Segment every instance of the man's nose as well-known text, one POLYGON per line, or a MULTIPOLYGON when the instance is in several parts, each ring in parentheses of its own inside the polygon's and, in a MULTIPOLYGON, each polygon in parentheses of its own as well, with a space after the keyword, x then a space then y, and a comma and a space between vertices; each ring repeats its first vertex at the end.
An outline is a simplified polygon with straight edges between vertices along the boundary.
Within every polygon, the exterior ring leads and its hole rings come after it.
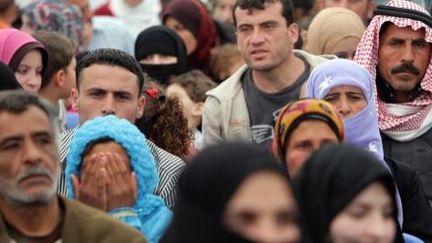
POLYGON ((104 98, 104 102, 102 110, 102 114, 105 115, 115 114, 116 112, 115 104, 115 100, 113 96, 111 95, 107 95, 105 99, 104 98))

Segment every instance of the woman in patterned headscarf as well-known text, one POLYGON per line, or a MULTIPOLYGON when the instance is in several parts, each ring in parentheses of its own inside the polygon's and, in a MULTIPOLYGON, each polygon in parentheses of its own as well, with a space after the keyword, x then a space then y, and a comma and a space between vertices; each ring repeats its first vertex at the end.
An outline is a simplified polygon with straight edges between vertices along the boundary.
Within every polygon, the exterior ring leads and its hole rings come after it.
POLYGON ((305 161, 310 155, 314 151, 320 147, 323 143, 339 143, 343 141, 345 137, 343 123, 338 114, 331 104, 321 100, 310 99, 306 99, 290 103, 281 109, 274 128, 274 137, 272 146, 274 155, 282 162, 290 176, 294 176, 300 169, 305 161))
POLYGON ((66 1, 48 0, 44 0, 42 1, 35 1, 25 7, 22 12, 23 18, 23 23, 22 30, 28 33, 31 33, 38 30, 52 31, 57 32, 71 39, 75 44, 79 51, 85 50, 87 44, 83 38, 84 18, 79 8, 72 4, 71 4, 66 1))

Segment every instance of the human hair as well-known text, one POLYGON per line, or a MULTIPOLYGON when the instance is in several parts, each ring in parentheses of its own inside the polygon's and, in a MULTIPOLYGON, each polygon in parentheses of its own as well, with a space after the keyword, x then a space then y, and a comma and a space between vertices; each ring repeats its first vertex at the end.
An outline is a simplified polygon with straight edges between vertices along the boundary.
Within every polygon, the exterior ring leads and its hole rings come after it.
POLYGON ((258 10, 264 10, 268 4, 273 4, 279 1, 282 5, 282 10, 281 15, 285 18, 287 26, 293 23, 294 21, 294 6, 291 0, 237 0, 233 8, 232 13, 233 18, 234 22, 234 26, 236 27, 237 22, 235 14, 236 9, 239 8, 243 10, 249 10, 247 11, 258 10))
POLYGON ((228 43, 230 44, 225 44, 218 47, 214 55, 213 54, 210 62, 211 68, 213 72, 213 77, 217 82, 221 82, 230 76, 231 76, 230 69, 239 63, 244 63, 241 53, 236 44, 228 43), (222 78, 221 74, 224 74, 222 78))
POLYGON ((118 143, 111 138, 107 136, 106 137, 102 137, 94 140, 87 144, 84 150, 81 155, 82 160, 91 150, 92 150, 95 145, 100 144, 111 142, 113 142, 118 143))
POLYGON ((55 138, 58 143, 59 127, 57 121, 57 117, 55 113, 54 108, 49 102, 40 97, 35 94, 22 90, 7 90, 5 91, 0 91, 0 112, 7 112, 15 114, 20 114, 28 110, 29 107, 34 106, 38 108, 45 113, 49 120, 50 124, 53 129, 55 138))
POLYGON ((389 21, 385 22, 381 25, 381 27, 379 33, 379 37, 381 38, 382 36, 393 23, 389 21))
POLYGON ((293 4, 295 9, 299 8, 304 9, 304 12, 309 13, 312 9, 314 5, 315 1, 316 0, 292 0, 293 4))
POLYGON ((186 92, 191 99, 193 101, 197 103, 200 102, 204 102, 206 98, 206 93, 207 91, 216 87, 216 83, 214 82, 206 75, 201 71, 197 70, 193 70, 186 73, 174 77, 170 80, 170 84, 176 84, 184 88, 186 92))
POLYGON ((46 82, 42 82, 42 88, 48 85, 51 81, 53 77, 58 71, 63 69, 67 73, 67 67, 72 61, 75 55, 75 46, 72 40, 56 32, 48 31, 38 31, 32 34, 34 38, 43 44, 48 53, 48 63, 45 71, 42 78, 46 82))
POLYGON ((139 119, 135 123, 139 130, 150 140, 163 149, 184 159, 188 153, 193 137, 192 133, 189 129, 187 120, 184 115, 182 107, 178 99, 167 99, 164 94, 164 89, 154 81, 148 81, 144 86, 142 93, 146 101, 144 111, 145 109, 144 115, 139 119))
MULTIPOLYGON (((95 64, 115 66, 121 67, 126 69, 137 76, 137 80, 139 91, 138 93, 141 93, 144 82, 144 75, 140 66, 138 62, 130 55, 120 50, 107 48, 101 48, 87 53, 81 57, 77 65, 76 72, 77 79, 76 80, 76 86, 79 91, 79 82, 83 79, 82 74, 83 70, 95 64)), ((121 80, 118 81, 121 82, 121 80)))

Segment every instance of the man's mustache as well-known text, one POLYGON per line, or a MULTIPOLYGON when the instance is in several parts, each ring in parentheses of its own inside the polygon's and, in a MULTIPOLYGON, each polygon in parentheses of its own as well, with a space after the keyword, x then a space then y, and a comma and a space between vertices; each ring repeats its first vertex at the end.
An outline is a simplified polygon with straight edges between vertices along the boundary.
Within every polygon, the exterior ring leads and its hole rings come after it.
POLYGON ((391 74, 394 74, 402 72, 407 72, 415 75, 419 75, 420 74, 420 70, 411 63, 407 62, 405 62, 391 69, 391 74))
POLYGON ((51 175, 53 174, 46 168, 42 166, 36 165, 32 166, 29 166, 24 169, 17 177, 16 181, 20 181, 31 176, 44 176, 48 178, 52 181, 53 181, 55 175, 51 175))

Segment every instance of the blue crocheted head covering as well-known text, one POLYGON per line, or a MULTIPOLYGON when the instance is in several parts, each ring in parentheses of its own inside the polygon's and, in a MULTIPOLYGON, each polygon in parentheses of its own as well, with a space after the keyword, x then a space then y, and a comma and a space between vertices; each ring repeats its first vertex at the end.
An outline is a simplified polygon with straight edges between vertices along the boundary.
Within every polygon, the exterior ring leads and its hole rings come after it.
MULTIPOLYGON (((66 185, 68 189, 68 198, 75 198, 71 176, 71 173, 80 177, 80 172, 83 154, 89 144, 102 138, 109 138, 121 145, 130 158, 130 163, 132 170, 136 173, 138 194, 137 192, 137 200, 135 206, 139 206, 139 204, 145 203, 148 208, 149 197, 157 197, 152 194, 159 182, 158 174, 154 158, 147 145, 145 136, 137 129, 135 125, 124 119, 121 119, 113 115, 94 118, 84 123, 76 132, 71 142, 67 160, 65 172, 66 180, 66 185)), ((158 201, 163 204, 162 200, 157 196, 158 201)))

